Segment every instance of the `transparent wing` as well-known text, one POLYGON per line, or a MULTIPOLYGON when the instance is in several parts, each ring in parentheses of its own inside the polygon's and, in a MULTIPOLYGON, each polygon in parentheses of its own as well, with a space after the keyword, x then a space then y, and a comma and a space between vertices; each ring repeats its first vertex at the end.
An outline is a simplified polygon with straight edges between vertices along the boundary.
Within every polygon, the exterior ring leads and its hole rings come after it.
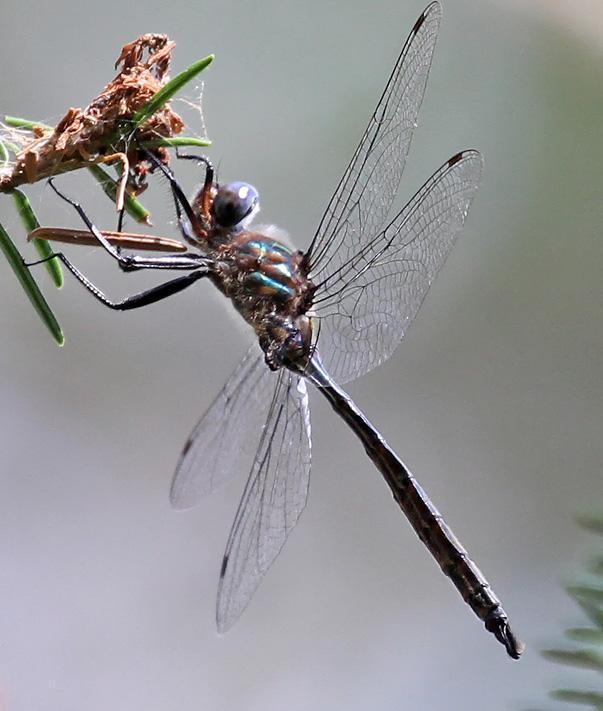
POLYGON ((326 210, 307 254, 311 278, 318 282, 328 273, 335 271, 361 247, 363 242, 374 237, 383 226, 400 182, 426 84, 441 18, 441 7, 438 2, 432 2, 419 18, 405 43, 380 100, 354 155, 326 210))
POLYGON ((268 369, 258 347, 255 343, 248 351, 212 404, 194 428, 182 451, 171 486, 170 499, 173 506, 180 509, 194 506, 235 472, 249 469, 260 437, 266 413, 271 401, 277 376, 268 369))
POLYGON ((304 380, 288 371, 281 370, 251 472, 236 515, 226 548, 220 575, 217 605, 217 627, 223 633, 235 622, 247 605, 261 580, 280 551, 306 505, 310 468, 310 424, 307 389, 304 380))
POLYGON ((434 173, 385 230, 352 257, 318 287, 315 300, 315 306, 319 328, 318 347, 326 369, 336 381, 343 383, 360 376, 386 360, 394 351, 417 312, 433 280, 444 263, 465 220, 481 178, 482 158, 478 151, 465 151, 456 155, 434 173))

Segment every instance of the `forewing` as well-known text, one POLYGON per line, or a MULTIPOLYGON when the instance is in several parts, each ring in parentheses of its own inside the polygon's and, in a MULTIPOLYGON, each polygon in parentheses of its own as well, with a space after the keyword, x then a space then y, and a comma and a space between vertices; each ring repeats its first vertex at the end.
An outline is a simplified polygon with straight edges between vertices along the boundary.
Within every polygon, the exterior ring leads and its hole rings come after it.
POLYGON ((308 252, 310 275, 315 282, 319 282, 345 262, 362 246, 363 242, 374 237, 382 228, 399 185, 424 93, 441 18, 441 7, 438 2, 432 2, 416 22, 400 54, 380 100, 355 153, 325 212, 308 252))
POLYGON ((220 575, 217 604, 217 627, 223 633, 235 622, 247 605, 264 575, 277 556, 305 507, 308 491, 310 467, 310 424, 307 389, 304 380, 288 371, 281 370, 259 445, 245 490, 241 499, 226 548, 220 575))
POLYGON ((384 231, 340 268, 316 295, 316 309, 319 328, 318 347, 327 370, 336 381, 344 383, 369 371, 387 359, 394 351, 417 312, 433 280, 444 263, 465 220, 481 178, 482 158, 478 151, 465 151, 454 156, 431 177, 384 231))
POLYGON ((277 376, 269 370, 258 347, 255 343, 248 351, 212 404, 195 427, 187 441, 181 454, 171 486, 170 499, 173 506, 180 509, 192 507, 203 497, 210 493, 235 472, 249 470, 262 431, 262 427, 272 396, 277 376))

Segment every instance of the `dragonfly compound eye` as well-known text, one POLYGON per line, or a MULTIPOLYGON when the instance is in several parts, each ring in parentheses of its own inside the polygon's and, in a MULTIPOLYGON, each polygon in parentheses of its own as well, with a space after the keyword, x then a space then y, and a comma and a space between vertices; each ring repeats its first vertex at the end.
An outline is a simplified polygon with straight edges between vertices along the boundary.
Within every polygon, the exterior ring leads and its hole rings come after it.
POLYGON ((215 219, 218 225, 225 228, 244 227, 243 222, 248 222, 259 208, 259 196, 257 190, 248 183, 240 182, 234 182, 220 186, 213 202, 213 211, 215 219))

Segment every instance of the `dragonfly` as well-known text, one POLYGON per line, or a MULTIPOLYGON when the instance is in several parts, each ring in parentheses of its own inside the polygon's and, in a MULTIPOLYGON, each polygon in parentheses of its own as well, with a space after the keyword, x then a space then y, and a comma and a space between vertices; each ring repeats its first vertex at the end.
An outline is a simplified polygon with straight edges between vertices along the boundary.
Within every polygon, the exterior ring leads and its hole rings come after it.
POLYGON ((274 228, 253 228, 259 205, 258 191, 246 182, 218 183, 210 160, 203 156, 180 156, 198 161, 206 169, 203 185, 189 202, 170 168, 155 159, 154 164, 171 186, 180 233, 188 246, 184 252, 153 256, 123 253, 116 233, 102 233, 75 200, 52 188, 78 212, 88 232, 127 272, 148 268, 185 273, 120 301, 112 301, 61 253, 57 254, 74 276, 106 307, 123 311, 143 307, 179 292, 203 278, 209 279, 231 302, 255 334, 254 343, 191 433, 180 456, 170 490, 171 503, 177 509, 192 508, 238 470, 250 472, 227 543, 219 577, 216 618, 219 631, 227 631, 240 616, 301 516, 307 501, 311 459, 311 435, 308 388, 314 387, 357 437, 414 530, 472 610, 514 659, 519 659, 524 647, 510 627, 508 617, 493 589, 416 479, 342 386, 386 362, 401 341, 460 232, 481 179, 483 160, 477 150, 463 150, 442 164, 396 215, 389 216, 405 165, 428 78, 442 14, 437 0, 424 9, 408 36, 367 127, 306 251, 293 249, 274 228))

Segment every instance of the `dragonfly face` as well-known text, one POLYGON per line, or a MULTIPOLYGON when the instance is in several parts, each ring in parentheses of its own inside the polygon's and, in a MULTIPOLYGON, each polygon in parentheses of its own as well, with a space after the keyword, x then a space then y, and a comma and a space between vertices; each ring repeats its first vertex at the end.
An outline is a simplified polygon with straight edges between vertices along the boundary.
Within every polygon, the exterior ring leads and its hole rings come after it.
POLYGON ((259 195, 256 189, 248 183, 240 182, 234 182, 219 187, 213 200, 212 211, 217 225, 227 229, 238 230, 243 229, 252 219, 259 210, 259 195))

